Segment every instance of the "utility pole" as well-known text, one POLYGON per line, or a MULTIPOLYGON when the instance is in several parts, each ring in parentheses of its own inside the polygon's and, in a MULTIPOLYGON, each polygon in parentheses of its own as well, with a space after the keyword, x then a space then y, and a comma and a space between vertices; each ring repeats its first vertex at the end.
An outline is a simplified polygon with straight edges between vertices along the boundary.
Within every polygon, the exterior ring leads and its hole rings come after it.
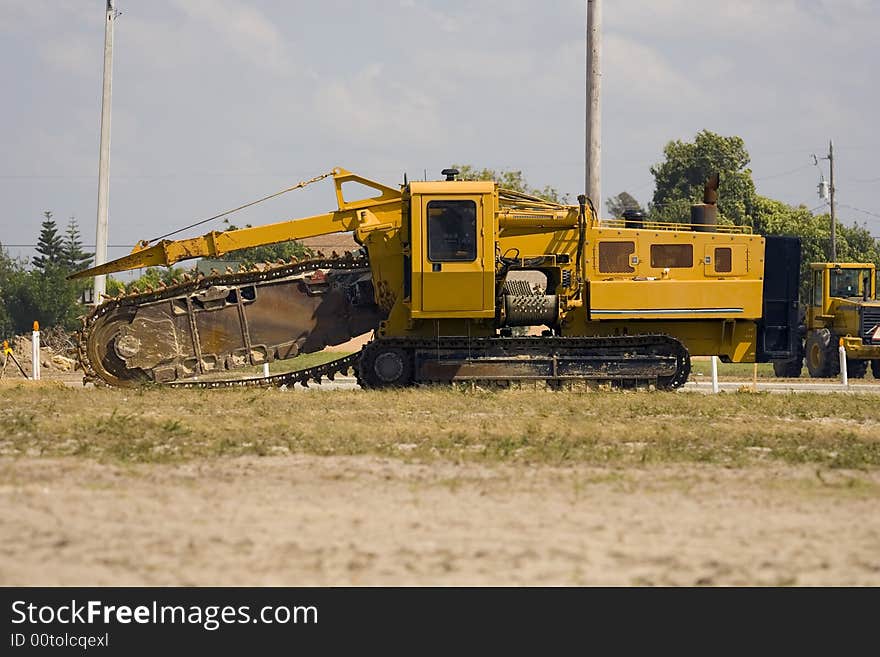
POLYGON ((601 17, 601 0, 587 0, 586 57, 586 173, 585 180, 586 194, 593 202, 597 210, 602 207, 601 194, 601 17))
MULTIPOLYGON (((99 155, 99 169, 96 244, 94 264, 97 266, 107 262, 109 190, 109 168, 111 113, 113 45, 114 25, 117 14, 114 0, 106 0, 103 84, 99 155)), ((106 275, 97 275, 94 280, 94 303, 99 305, 106 290, 106 275)))
POLYGON ((833 155, 833 141, 829 140, 829 152, 828 157, 830 169, 830 216, 831 220, 830 235, 830 241, 831 261, 834 262, 837 260, 836 253, 836 231, 835 208, 834 162, 833 155))

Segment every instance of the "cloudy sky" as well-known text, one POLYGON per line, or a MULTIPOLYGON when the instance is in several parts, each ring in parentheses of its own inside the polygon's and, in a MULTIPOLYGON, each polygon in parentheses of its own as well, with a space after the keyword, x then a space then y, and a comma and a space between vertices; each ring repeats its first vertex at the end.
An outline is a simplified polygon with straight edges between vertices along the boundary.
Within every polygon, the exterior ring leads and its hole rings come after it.
MULTIPOLYGON (((452 162, 523 171, 533 186, 551 185, 574 196, 583 189, 585 0, 274 0, 117 0, 111 165, 110 243, 127 246, 340 166, 390 184, 427 174, 431 179, 452 162)), ((661 160, 664 143, 707 129, 745 138, 759 193, 814 209, 819 172, 809 156, 826 154, 829 138, 834 138, 840 219, 865 224, 880 237, 880 137, 877 133, 880 3, 876 0, 615 0, 604 0, 603 198, 626 190, 646 203, 654 192, 649 167, 661 160)), ((0 133, 2 137, 0 243, 33 244, 44 209, 53 211, 60 223, 75 215, 89 244, 94 242, 103 41, 103 0, 0 0, 0 133)), ((294 192, 235 219, 239 223, 261 223, 333 209, 334 199, 328 182, 309 192, 294 192)), ((12 247, 14 254, 31 255, 29 249, 12 247)), ((113 248, 111 258, 129 249, 113 248)))

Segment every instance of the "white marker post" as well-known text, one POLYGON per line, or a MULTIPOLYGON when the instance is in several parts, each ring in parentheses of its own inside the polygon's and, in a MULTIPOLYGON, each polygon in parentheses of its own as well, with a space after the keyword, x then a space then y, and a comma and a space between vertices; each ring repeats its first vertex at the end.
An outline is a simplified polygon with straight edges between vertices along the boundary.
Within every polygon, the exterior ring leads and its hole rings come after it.
POLYGON ((848 378, 847 365, 846 352, 843 338, 840 338, 839 343, 839 357, 840 367, 841 383, 844 387, 848 387, 848 378))
POLYGON ((718 374, 717 360, 717 356, 711 356, 711 368, 712 386, 712 390, 713 394, 719 393, 718 374))
POLYGON ((32 343, 32 379, 36 381, 40 379, 40 338, 39 323, 35 320, 33 324, 32 343))
POLYGON ((264 361, 263 366, 263 377, 267 379, 270 375, 269 368, 269 363, 264 361))

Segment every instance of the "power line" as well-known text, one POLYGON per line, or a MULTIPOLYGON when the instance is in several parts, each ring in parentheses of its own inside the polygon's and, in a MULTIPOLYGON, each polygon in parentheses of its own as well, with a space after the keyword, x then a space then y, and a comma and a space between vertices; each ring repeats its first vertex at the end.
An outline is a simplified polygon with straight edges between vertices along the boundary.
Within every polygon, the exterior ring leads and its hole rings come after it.
POLYGON ((793 174, 811 167, 814 165, 808 164, 791 170, 765 176, 758 178, 754 178, 755 182, 762 181, 777 178, 793 174))
POLYGON ((303 188, 311 184, 325 179, 333 175, 335 170, 317 175, 308 180, 302 181, 292 186, 250 202, 233 209, 228 210, 213 216, 193 223, 168 233, 159 236, 147 241, 150 243, 166 238, 187 230, 231 214, 295 190, 303 188))
MULTIPOLYGON (((300 177, 307 174, 274 172, 185 172, 181 173, 169 172, 169 173, 114 175, 113 180, 167 179, 182 178, 219 178, 228 177, 235 178, 256 177, 289 178, 300 177)), ((74 175, 52 174, 42 175, 20 174, 0 174, 0 180, 81 180, 94 181, 95 175, 74 175)))
MULTIPOLYGON (((39 245, 35 244, 7 244, 0 241, 0 246, 7 248, 35 248, 39 245)), ((137 245, 108 245, 108 248, 133 248, 137 245)), ((84 248, 94 248, 96 245, 80 245, 84 248)))
POLYGON ((871 211, 865 210, 852 206, 844 204, 839 204, 843 207, 869 215, 880 219, 880 214, 871 211))

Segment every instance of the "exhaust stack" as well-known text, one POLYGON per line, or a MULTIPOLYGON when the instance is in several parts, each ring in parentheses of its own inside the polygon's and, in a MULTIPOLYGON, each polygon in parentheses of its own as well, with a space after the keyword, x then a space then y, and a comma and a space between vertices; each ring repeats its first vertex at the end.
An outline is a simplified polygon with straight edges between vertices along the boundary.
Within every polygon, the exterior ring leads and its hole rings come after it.
POLYGON ((716 172, 709 177, 704 187, 703 204, 695 204, 691 206, 691 222, 694 226, 694 230, 700 232, 714 232, 714 229, 717 224, 717 210, 718 188, 720 180, 720 175, 716 172))

